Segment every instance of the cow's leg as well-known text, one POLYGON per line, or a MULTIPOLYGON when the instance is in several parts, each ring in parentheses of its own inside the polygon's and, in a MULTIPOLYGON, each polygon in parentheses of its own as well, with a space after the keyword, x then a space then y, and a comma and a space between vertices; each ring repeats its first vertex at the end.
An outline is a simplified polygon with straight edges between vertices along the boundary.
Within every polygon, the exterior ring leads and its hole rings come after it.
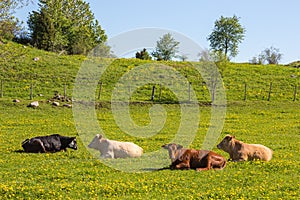
POLYGON ((178 169, 190 169, 189 161, 184 161, 186 162, 182 162, 176 165, 175 168, 178 169))
POLYGON ((114 158, 114 156, 113 152, 112 152, 106 151, 108 152, 101 153, 100 157, 103 158, 114 158))
POLYGON ((208 160, 207 165, 205 168, 196 168, 196 171, 203 171, 210 170, 212 168, 212 164, 210 160, 208 160))

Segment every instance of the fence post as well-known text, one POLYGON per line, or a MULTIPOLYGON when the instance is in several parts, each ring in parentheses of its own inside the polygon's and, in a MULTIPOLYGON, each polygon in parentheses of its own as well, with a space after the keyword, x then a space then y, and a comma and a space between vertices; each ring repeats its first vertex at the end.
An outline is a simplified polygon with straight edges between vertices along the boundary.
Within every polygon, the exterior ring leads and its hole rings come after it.
POLYGON ((99 87, 100 85, 99 89, 98 98, 100 100, 102 89, 102 82, 99 82, 99 87))
POLYGON ((160 83, 159 88, 160 86, 159 97, 159 101, 161 101, 162 89, 162 85, 160 83))
POLYGON ((151 100, 152 101, 154 101, 155 88, 155 84, 152 89, 151 100))
POLYGON ((1 80, 1 86, 0 90, 1 88, 0 98, 3 98, 3 89, 4 87, 3 80, 1 80))
POLYGON ((247 83, 245 83, 244 88, 244 101, 248 100, 247 99, 247 83))
POLYGON ((129 95, 131 95, 131 85, 129 81, 128 88, 129 95))
POLYGON ((270 101, 272 89, 272 82, 270 82, 270 86, 268 96, 268 101, 270 101))
POLYGON ((33 98, 33 84, 31 82, 30 87, 30 100, 34 99, 33 98))
POLYGON ((192 101, 191 100, 191 83, 189 81, 188 88, 188 102, 192 101))
POLYGON ((217 79, 213 80, 212 79, 211 95, 212 103, 214 103, 215 99, 215 95, 217 83, 217 79))
POLYGON ((67 95, 66 86, 66 82, 64 85, 64 99, 66 99, 67 95))
POLYGON ((293 101, 296 101, 297 93, 297 85, 295 85, 294 88, 294 94, 293 101))

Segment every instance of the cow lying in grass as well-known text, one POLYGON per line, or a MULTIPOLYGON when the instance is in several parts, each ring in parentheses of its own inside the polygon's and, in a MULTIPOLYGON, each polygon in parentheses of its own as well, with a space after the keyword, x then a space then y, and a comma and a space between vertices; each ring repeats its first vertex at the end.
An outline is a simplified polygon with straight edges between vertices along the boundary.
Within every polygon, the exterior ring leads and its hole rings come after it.
POLYGON ((217 146, 220 150, 221 149, 229 154, 232 161, 240 161, 255 160, 270 161, 272 157, 273 151, 267 147, 263 145, 259 144, 250 144, 244 143, 236 139, 235 140, 235 136, 227 135, 226 136, 217 146))
POLYGON ((62 136, 58 134, 52 134, 54 135, 44 136, 40 136, 29 139, 27 139, 22 142, 22 146, 25 152, 32 153, 44 153, 49 152, 54 153, 60 151, 66 151, 67 147, 72 149, 77 150, 77 146, 76 137, 68 137, 62 136))
POLYGON ((136 157, 140 157, 143 153, 143 149, 137 145, 131 142, 124 142, 106 139, 101 135, 97 134, 87 147, 92 148, 100 151, 100 157, 103 158, 117 158, 136 157))
POLYGON ((176 144, 172 143, 170 144, 166 144, 162 146, 162 148, 167 149, 172 163, 170 166, 171 169, 194 169, 198 171, 208 170, 213 169, 223 169, 226 165, 226 159, 222 156, 212 151, 204 150, 187 149, 182 147, 183 146, 176 144))

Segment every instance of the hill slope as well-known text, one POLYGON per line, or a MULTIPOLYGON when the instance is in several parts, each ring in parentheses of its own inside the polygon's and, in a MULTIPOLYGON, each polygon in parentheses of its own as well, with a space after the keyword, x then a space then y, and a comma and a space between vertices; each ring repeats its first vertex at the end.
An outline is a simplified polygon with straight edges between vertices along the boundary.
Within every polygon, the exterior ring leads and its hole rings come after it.
MULTIPOLYGON (((3 92, 3 98, 14 98, 29 99, 30 87, 33 87, 34 99, 51 98, 56 91, 62 94, 66 87, 67 95, 71 96, 74 82, 78 71, 87 57, 81 56, 67 56, 43 51, 9 42, 0 45, 1 64, 0 79, 2 83, 3 92), (38 94, 43 94, 43 97, 39 97, 38 94)), ((223 63, 218 66, 220 72, 223 80, 223 84, 226 89, 227 100, 232 101, 242 100, 246 97, 249 100, 259 100, 271 98, 271 100, 294 100, 294 93, 299 91, 300 79, 300 72, 299 68, 286 66, 264 65, 239 64, 235 63, 223 63), (270 87, 271 92, 269 97, 270 87)), ((160 64, 171 67, 177 71, 190 82, 192 87, 196 93, 198 100, 203 101, 210 101, 211 97, 207 88, 207 84, 190 62, 167 62, 145 61, 134 59, 114 59, 98 81, 102 81, 101 92, 101 100, 107 101, 111 99, 111 94, 117 83, 121 77, 131 70, 139 66, 160 64)), ((165 86, 157 82, 151 82, 133 92, 131 99, 137 101, 146 101, 151 99, 152 90, 155 84, 156 89, 154 95, 154 100, 159 101, 172 101, 176 100, 176 96, 165 86)), ((188 84, 182 87, 187 94, 189 89, 188 84)), ((131 85, 125 85, 124 90, 132 90, 131 85)), ((100 85, 95 92, 96 98, 99 93, 100 85)), ((177 80, 173 79, 171 84, 176 84, 177 80)), ((139 78, 138 74, 135 78, 139 78)), ((186 98, 188 99, 188 93, 186 98)))

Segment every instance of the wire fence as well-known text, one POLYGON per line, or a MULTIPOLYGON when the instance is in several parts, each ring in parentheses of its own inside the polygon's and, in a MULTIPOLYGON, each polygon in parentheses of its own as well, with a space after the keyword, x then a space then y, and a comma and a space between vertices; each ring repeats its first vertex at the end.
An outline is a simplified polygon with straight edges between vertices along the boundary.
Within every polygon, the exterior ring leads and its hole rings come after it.
MULTIPOLYGON (((214 89, 207 89, 213 86, 203 83, 196 85, 190 83, 184 86, 177 87, 179 91, 176 91, 181 97, 174 96, 174 91, 171 91, 168 86, 152 83, 154 84, 148 84, 138 88, 135 88, 130 85, 123 85, 118 87, 119 91, 126 93, 130 96, 130 101, 143 101, 166 102, 191 101, 192 92, 195 92, 198 101, 208 102, 212 102, 214 98, 214 89)), ((228 84, 224 83, 227 101, 236 101, 259 100, 273 101, 284 100, 296 101, 299 100, 298 94, 300 89, 299 85, 285 85, 275 82, 271 82, 257 85, 252 85, 249 83, 240 83, 228 84)), ((56 93, 71 97, 73 88, 73 82, 66 80, 58 82, 55 82, 51 79, 26 81, 28 80, 19 81, 6 79, 7 80, 2 79, 0 82, 0 98, 14 98, 29 99, 31 100, 35 98, 50 98, 56 93)), ((99 82, 95 90, 95 101, 110 101, 112 98, 112 93, 116 87, 111 83, 99 82)))

